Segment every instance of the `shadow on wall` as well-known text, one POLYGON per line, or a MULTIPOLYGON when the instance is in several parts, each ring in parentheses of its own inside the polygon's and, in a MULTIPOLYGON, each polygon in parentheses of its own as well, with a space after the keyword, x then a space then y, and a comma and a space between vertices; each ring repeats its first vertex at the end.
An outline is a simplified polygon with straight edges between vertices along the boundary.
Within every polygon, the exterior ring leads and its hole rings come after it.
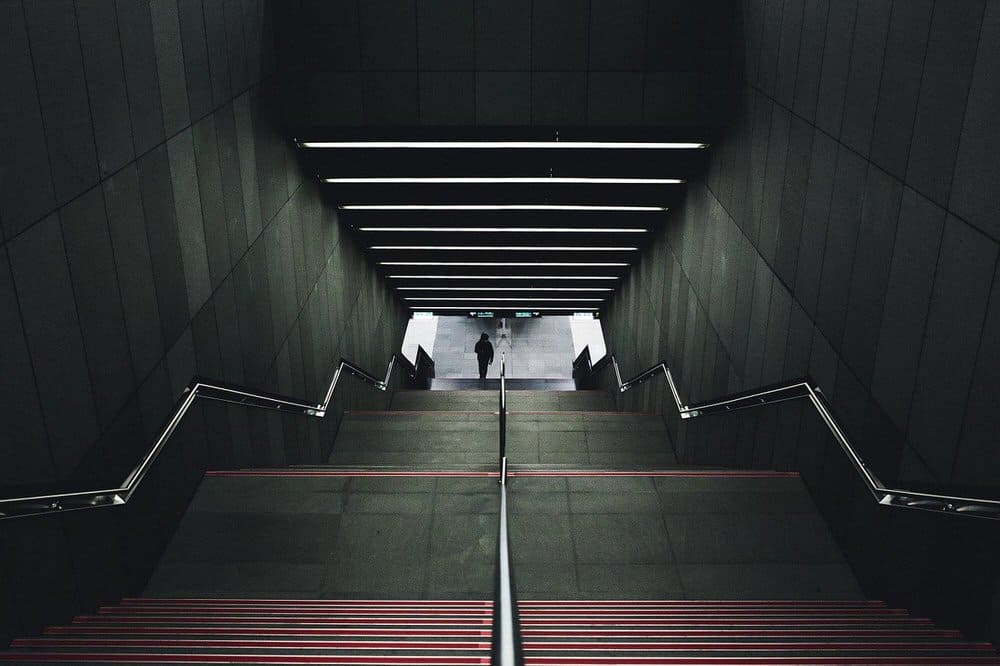
MULTIPOLYGON (((10 38, 5 41, 4 82, 11 110, 1 131, 3 170, 18 179, 0 193, 4 246, 0 259, 0 319, 3 329, 0 485, 8 497, 30 490, 118 484, 150 443, 185 385, 197 374, 310 399, 319 399, 341 354, 371 369, 384 367, 403 331, 402 312, 347 234, 341 235, 334 211, 324 207, 318 188, 300 168, 279 116, 283 104, 275 85, 270 4, 246 0, 224 8, 216 3, 103 3, 78 14, 70 4, 14 3, 3 10, 10 38)), ((338 416, 322 420, 296 419, 219 404, 196 408, 132 501, 124 508, 0 522, 0 637, 31 633, 109 600, 140 591, 205 467, 322 462, 336 432, 338 416)), ((351 387, 335 405, 382 405, 387 396, 351 387)))

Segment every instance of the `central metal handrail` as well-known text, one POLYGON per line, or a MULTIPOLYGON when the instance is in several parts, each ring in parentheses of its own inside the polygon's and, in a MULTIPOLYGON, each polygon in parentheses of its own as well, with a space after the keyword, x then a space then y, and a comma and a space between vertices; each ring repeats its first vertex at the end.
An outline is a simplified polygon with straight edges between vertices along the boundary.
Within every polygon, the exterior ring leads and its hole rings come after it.
MULTIPOLYGON (((803 398, 808 399, 876 501, 881 505, 945 513, 1000 519, 1000 501, 986 498, 956 496, 890 487, 882 482, 854 446, 834 415, 820 388, 808 378, 800 378, 785 382, 690 405, 681 399, 675 380, 666 362, 661 362, 624 381, 616 357, 611 353, 609 363, 613 366, 619 393, 624 393, 661 374, 665 377, 680 418, 685 419, 730 412, 803 398)), ((586 364, 585 372, 597 372, 604 366, 590 365, 589 353, 578 356, 578 361, 586 364)))
POLYGON ((500 473, 500 484, 505 486, 507 475, 506 444, 506 392, 505 369, 505 354, 501 353, 500 371, 499 376, 500 380, 499 395, 499 451, 500 473))
POLYGON ((343 372, 358 378, 381 391, 387 391, 392 372, 398 361, 407 367, 411 377, 415 377, 416 367, 400 353, 394 352, 389 361, 384 378, 379 379, 348 360, 340 359, 322 402, 312 403, 277 394, 259 391, 217 380, 195 377, 184 390, 181 399, 175 406, 167 422, 139 462, 128 474, 118 487, 0 499, 0 519, 14 518, 76 510, 122 505, 127 503, 148 473, 153 464, 196 400, 205 399, 249 406, 320 418, 325 416, 343 372))
POLYGON ((495 666, 521 666, 523 662, 519 626, 515 604, 508 533, 507 494, 506 421, 505 355, 501 354, 500 368, 499 405, 499 434, 500 498, 496 580, 494 601, 493 648, 491 663, 495 666))

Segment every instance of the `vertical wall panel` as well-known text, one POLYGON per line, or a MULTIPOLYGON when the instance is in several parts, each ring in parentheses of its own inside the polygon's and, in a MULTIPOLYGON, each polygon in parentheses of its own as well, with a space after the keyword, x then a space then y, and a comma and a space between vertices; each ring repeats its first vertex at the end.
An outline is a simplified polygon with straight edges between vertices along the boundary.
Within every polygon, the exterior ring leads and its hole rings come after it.
POLYGON ((0 398, 6 406, 0 415, 0 487, 13 487, 18 485, 51 481, 54 477, 52 459, 45 433, 37 388, 20 318, 19 306, 13 284, 6 249, 0 252, 0 331, 5 347, 0 357, 0 373, 5 379, 0 385, 0 398))
POLYGON ((0 83, 0 88, 6 92, 4 102, 0 107, 0 127, 5 128, 0 134, 0 167, 5 175, 4 187, 0 187, 0 217, 4 233, 9 239, 50 210, 54 203, 54 191, 35 79, 29 43, 22 10, 22 3, 9 0, 0 4, 0 83))
POLYGON ((116 10, 131 118, 135 151, 137 156, 144 154, 165 139, 162 109, 149 4, 126 0, 116 0, 116 10))
POLYGON ((93 2, 77 3, 77 14, 90 106, 93 117, 93 131, 95 136, 99 169, 102 176, 110 175, 134 158, 128 98, 118 33, 118 23, 113 0, 98 0, 93 2))
POLYGON ((74 4, 71 0, 60 0, 49 3, 25 3, 25 14, 38 93, 56 196, 58 202, 66 202, 98 181, 97 159, 74 4))
POLYGON ((57 473, 63 478, 71 476, 98 433, 98 424, 77 311, 58 216, 54 213, 9 244, 10 260, 24 324, 24 329, 38 384, 38 388, 57 473))
POLYGON ((61 210, 62 228, 87 359, 102 429, 107 427, 134 390, 133 372, 128 353, 123 353, 129 348, 118 285, 120 281, 115 266, 102 188, 96 186, 61 210))

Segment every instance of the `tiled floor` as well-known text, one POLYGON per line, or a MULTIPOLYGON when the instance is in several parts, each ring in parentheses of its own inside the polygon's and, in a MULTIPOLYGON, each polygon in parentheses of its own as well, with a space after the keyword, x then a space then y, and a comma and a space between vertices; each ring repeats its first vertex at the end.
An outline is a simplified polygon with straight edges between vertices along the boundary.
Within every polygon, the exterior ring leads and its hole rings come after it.
POLYGON ((829 599, 862 597, 856 581, 798 478, 737 479, 640 477, 636 478, 513 478, 509 485, 511 546, 519 598, 640 598, 709 599, 772 598, 829 599))
POLYGON ((492 596, 497 527, 498 491, 494 478, 236 478, 214 477, 204 481, 145 591, 146 596, 175 596, 272 598, 488 598, 492 596))
POLYGON ((495 351, 495 362, 489 369, 487 377, 498 377, 500 354, 505 353, 507 377, 516 378, 571 378, 574 356, 573 339, 568 317, 545 317, 534 319, 479 319, 459 317, 440 317, 438 321, 433 354, 436 378, 478 378, 478 367, 474 347, 482 333, 488 334, 495 351))

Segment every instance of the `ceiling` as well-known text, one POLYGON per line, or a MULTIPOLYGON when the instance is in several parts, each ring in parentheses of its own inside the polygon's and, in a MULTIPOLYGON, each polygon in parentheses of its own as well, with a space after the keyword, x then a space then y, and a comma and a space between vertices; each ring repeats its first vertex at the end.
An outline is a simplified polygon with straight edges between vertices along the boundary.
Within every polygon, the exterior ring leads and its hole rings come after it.
POLYGON ((329 205, 340 207, 340 221, 351 228, 409 309, 447 314, 536 312, 550 314, 599 310, 685 191, 684 180, 698 178, 704 166, 705 148, 566 147, 567 142, 709 142, 723 124, 729 106, 730 38, 735 11, 728 0, 367 0, 297 0, 275 13, 275 34, 288 131, 300 144, 300 154, 322 184, 329 205), (544 182, 356 182, 366 178, 536 178, 544 182), (543 142, 541 146, 497 148, 497 141, 543 142), (406 147, 372 147, 372 140, 417 143, 406 147), (323 141, 349 144, 322 148, 303 145, 323 141), (621 179, 669 179, 681 182, 625 182, 621 179), (427 147, 427 141, 459 142, 449 147, 427 147), (468 147, 468 141, 487 142, 491 147, 468 147))

